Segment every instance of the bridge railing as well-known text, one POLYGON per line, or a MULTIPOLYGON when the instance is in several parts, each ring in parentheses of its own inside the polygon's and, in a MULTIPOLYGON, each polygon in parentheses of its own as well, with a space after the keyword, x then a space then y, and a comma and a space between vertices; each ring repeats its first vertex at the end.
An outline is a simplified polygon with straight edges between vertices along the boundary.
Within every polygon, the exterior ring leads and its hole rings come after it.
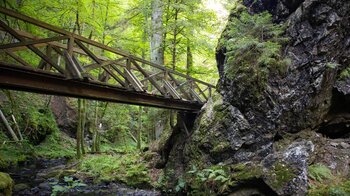
POLYGON ((8 9, 0 7, 0 12, 6 16, 14 18, 30 24, 39 29, 44 29, 49 31, 50 37, 39 37, 27 32, 16 29, 2 20, 0 20, 0 31, 10 35, 1 34, 3 44, 0 45, 1 54, 2 61, 6 60, 11 61, 28 68, 37 69, 52 74, 57 74, 68 79, 77 80, 85 80, 90 82, 128 90, 147 93, 171 98, 197 102, 201 103, 206 101, 211 95, 212 91, 216 87, 210 84, 157 64, 148 61, 124 51, 100 43, 84 37, 56 27, 8 9), (25 50, 29 50, 34 55, 39 56, 39 61, 36 66, 21 57, 18 53, 25 50))

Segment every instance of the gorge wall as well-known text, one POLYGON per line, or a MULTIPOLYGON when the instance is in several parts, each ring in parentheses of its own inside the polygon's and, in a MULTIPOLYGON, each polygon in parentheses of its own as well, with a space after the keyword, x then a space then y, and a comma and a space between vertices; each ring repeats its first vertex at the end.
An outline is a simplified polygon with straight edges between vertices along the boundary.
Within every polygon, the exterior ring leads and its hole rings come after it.
MULTIPOLYGON (((284 195, 305 195, 313 182, 310 178, 310 167, 325 165, 332 173, 340 178, 349 179, 350 147, 350 42, 350 0, 244 0, 243 4, 251 15, 267 11, 272 14, 273 22, 286 25, 285 36, 289 40, 283 47, 282 56, 291 60, 283 74, 270 73, 267 78, 266 87, 258 96, 254 90, 254 83, 246 82, 240 77, 230 78, 225 72, 225 66, 237 66, 229 63, 227 49, 224 44, 219 45, 216 53, 220 80, 218 85, 220 94, 216 96, 204 106, 189 137, 183 130, 182 135, 177 132, 177 142, 173 141, 166 168, 175 170, 175 176, 183 175, 194 165, 201 167, 207 167, 220 164, 230 166, 231 175, 239 184, 252 183, 259 179, 266 188, 273 190, 273 194, 284 195), (239 172, 245 173, 244 177, 235 175, 237 171, 237 165, 241 165, 239 172)), ((230 27, 230 21, 235 17, 239 17, 239 13, 232 12, 226 28, 221 38, 221 42, 227 42, 232 38, 225 33, 230 27)), ((232 186, 231 190, 233 194, 237 191, 239 186, 232 186)))

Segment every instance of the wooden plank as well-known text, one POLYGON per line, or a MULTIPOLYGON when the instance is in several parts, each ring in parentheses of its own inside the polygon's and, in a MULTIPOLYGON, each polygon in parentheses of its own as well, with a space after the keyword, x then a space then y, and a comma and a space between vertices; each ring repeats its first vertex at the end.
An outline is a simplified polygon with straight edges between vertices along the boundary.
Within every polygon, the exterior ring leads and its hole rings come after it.
POLYGON ((148 79, 159 75, 163 73, 164 73, 164 71, 160 71, 160 72, 149 75, 149 77, 145 77, 144 79, 140 80, 140 82, 144 82, 148 80, 150 80, 148 79))
POLYGON ((21 64, 28 67, 31 67, 31 65, 29 64, 21 58, 12 52, 7 50, 5 50, 5 53, 21 64))
MULTIPOLYGON (((155 78, 149 78, 149 80, 154 87, 163 95, 167 94, 166 93, 157 83, 154 79, 155 78)), ((138 65, 138 64, 135 60, 131 59, 131 60, 134 65, 145 77, 149 77, 150 76, 146 71, 142 69, 140 65, 138 65)))
POLYGON ((64 35, 70 35, 74 37, 76 39, 86 43, 100 48, 120 55, 132 58, 133 59, 138 62, 150 65, 151 66, 177 75, 183 77, 187 79, 190 79, 210 87, 214 88, 216 87, 210 84, 188 76, 184 74, 174 71, 164 66, 153 63, 132 55, 128 52, 113 48, 97 42, 86 38, 79 35, 73 34, 69 32, 41 21, 35 19, 27 16, 8 9, 1 7, 0 8, 0 13, 7 15, 38 26, 64 35))
POLYGON ((172 96, 173 98, 177 99, 181 99, 181 97, 173 87, 167 80, 163 80, 165 88, 167 89, 172 96))
POLYGON ((120 84, 124 87, 127 85, 118 77, 118 76, 114 74, 112 70, 111 71, 109 67, 106 67, 105 69, 112 77, 113 78, 120 84))
MULTIPOLYGON (((185 99, 191 100, 191 98, 187 92, 182 88, 184 86, 178 82, 174 76, 170 73, 168 73, 172 81, 174 81, 176 86, 175 90, 179 89, 185 97, 185 99)), ((188 80, 184 83, 186 84, 188 81, 188 80)))
MULTIPOLYGON (((55 67, 56 70, 63 74, 64 74, 64 70, 59 66, 53 62, 44 54, 38 49, 32 45, 27 45, 27 47, 33 51, 33 52, 39 56, 48 63, 54 67, 55 67)), ((20 41, 25 41, 25 38, 24 38, 19 35, 12 29, 8 26, 2 21, 0 19, 0 26, 1 26, 8 32, 13 36, 20 41)))
POLYGON ((96 62, 100 64, 103 62, 95 55, 83 44, 78 40, 75 40, 75 41, 80 48, 91 58, 96 62))
POLYGON ((122 58, 114 60, 103 61, 100 65, 99 63, 90 64, 86 66, 84 66, 85 71, 90 71, 97 68, 110 65, 113 64, 114 64, 127 59, 127 57, 122 57, 122 58))
POLYGON ((204 91, 202 91, 198 84, 195 82, 193 82, 200 92, 202 96, 203 94, 203 96, 207 101, 208 99, 206 95, 205 95, 204 91))
POLYGON ((68 52, 69 51, 64 51, 64 56, 66 64, 67 73, 66 77, 69 79, 81 79, 83 78, 79 70, 75 64, 72 58, 68 52))
POLYGON ((50 43, 50 42, 63 40, 68 38, 68 36, 58 36, 56 37, 48 38, 33 40, 24 40, 16 43, 12 43, 8 44, 0 45, 0 49, 8 49, 18 47, 31 45, 35 44, 44 43, 50 43))
POLYGON ((0 61, 0 88, 7 89, 13 89, 32 92, 56 95, 90 99, 130 104, 141 105, 181 110, 192 112, 199 112, 199 111, 203 105, 202 103, 187 101, 165 98, 164 96, 154 95, 142 92, 128 91, 123 88, 119 88, 114 86, 91 81, 70 80, 66 80, 63 76, 56 73, 48 73, 44 71, 22 66, 18 66, 11 64, 7 64, 0 61))
POLYGON ((124 68, 124 73, 129 83, 130 84, 131 84, 134 89, 139 92, 143 91, 143 86, 133 74, 128 70, 126 69, 128 68, 124 68))

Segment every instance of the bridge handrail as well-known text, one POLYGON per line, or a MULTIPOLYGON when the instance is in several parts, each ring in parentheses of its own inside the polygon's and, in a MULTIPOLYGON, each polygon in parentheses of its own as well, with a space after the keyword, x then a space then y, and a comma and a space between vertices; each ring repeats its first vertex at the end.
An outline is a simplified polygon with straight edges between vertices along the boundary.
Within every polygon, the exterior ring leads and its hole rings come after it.
POLYGON ((191 77, 187 75, 173 70, 166 67, 143 59, 139 57, 133 55, 126 51, 114 48, 108 46, 81 36, 49 24, 38 20, 31 17, 27 16, 6 8, 0 6, 0 13, 35 25, 40 27, 60 34, 65 35, 83 42, 114 53, 137 61, 151 66, 164 71, 170 73, 180 76, 189 80, 197 82, 214 89, 216 88, 215 86, 206 82, 191 77))

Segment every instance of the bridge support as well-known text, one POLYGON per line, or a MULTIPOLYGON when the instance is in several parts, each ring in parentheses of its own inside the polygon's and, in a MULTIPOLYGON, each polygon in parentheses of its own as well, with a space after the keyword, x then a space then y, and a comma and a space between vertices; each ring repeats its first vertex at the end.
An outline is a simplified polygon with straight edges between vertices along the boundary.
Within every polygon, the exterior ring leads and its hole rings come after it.
POLYGON ((187 140, 183 138, 188 138, 190 135, 193 129, 196 118, 198 114, 197 113, 187 112, 178 112, 177 115, 177 123, 175 127, 174 127, 170 136, 166 141, 164 145, 159 152, 161 156, 161 160, 158 161, 155 166, 156 168, 160 169, 165 167, 168 161, 170 153, 171 153, 172 149, 174 149, 179 145, 183 145, 186 141, 187 140))

